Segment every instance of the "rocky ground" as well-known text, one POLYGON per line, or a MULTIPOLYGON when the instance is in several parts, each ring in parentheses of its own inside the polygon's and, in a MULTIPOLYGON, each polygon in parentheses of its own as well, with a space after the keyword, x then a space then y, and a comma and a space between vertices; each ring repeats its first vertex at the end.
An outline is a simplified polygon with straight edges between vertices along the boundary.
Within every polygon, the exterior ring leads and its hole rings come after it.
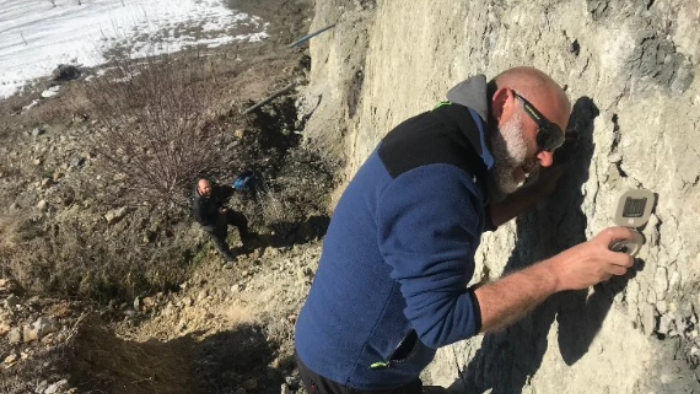
POLYGON ((328 194, 335 185, 333 168, 320 156, 301 145, 308 110, 300 111, 294 90, 246 116, 240 112, 273 91, 292 82, 305 85, 310 61, 304 48, 287 49, 285 45, 307 32, 312 11, 305 1, 238 1, 231 5, 269 21, 271 38, 260 43, 229 45, 206 53, 206 65, 217 83, 210 87, 214 99, 212 127, 217 128, 216 148, 222 163, 208 175, 225 184, 243 169, 255 169, 260 181, 255 191, 235 194, 228 205, 246 215, 257 237, 243 245, 236 230, 230 232, 229 242, 239 255, 235 266, 226 268, 205 235, 182 207, 140 204, 121 197, 130 190, 121 176, 103 172, 100 155, 90 144, 94 135, 110 126, 93 110, 86 87, 103 73, 83 68, 77 76, 40 81, 33 91, 0 102, 0 202, 0 392, 23 393, 276 393, 299 389, 299 381, 294 372, 292 336, 295 319, 311 281, 320 250, 320 240, 328 224, 328 194), (46 88, 60 85, 60 94, 41 97, 46 88))

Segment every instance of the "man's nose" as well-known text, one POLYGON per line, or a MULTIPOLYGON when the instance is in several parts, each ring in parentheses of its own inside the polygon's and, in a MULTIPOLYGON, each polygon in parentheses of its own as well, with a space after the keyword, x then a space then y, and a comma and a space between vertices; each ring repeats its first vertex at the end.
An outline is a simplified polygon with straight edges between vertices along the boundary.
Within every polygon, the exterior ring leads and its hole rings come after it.
POLYGON ((537 159, 540 166, 543 167, 548 167, 552 165, 553 163, 553 152, 544 151, 540 151, 537 155, 537 159))

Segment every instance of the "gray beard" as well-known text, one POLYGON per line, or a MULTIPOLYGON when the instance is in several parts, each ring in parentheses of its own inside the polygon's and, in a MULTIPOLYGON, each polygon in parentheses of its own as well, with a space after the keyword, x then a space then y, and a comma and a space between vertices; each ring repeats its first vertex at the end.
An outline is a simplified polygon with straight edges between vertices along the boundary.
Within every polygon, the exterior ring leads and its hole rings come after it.
POLYGON ((519 166, 533 167, 537 165, 534 159, 528 160, 527 155, 527 144, 521 128, 521 112, 517 111, 515 115, 501 128, 492 133, 490 140, 492 152, 494 157, 494 165, 492 171, 493 184, 499 193, 491 193, 492 200, 499 200, 505 197, 505 195, 512 193, 520 187, 520 182, 516 181, 513 172, 519 166))

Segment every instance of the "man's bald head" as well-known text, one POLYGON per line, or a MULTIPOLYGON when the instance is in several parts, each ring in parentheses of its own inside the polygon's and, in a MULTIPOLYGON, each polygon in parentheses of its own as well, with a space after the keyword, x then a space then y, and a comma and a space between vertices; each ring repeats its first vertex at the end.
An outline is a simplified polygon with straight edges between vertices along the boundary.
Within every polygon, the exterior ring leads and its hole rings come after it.
POLYGON ((211 186, 210 182, 206 179, 203 179, 203 178, 198 180, 197 185, 197 191, 201 196, 208 197, 211 193, 211 186))
POLYGON ((527 99, 531 103, 550 121, 557 124, 562 130, 566 129, 571 109, 570 101, 563 90, 553 79, 543 72, 537 69, 530 67, 517 67, 504 71, 492 80, 493 93, 502 88, 506 88, 511 89, 527 99))

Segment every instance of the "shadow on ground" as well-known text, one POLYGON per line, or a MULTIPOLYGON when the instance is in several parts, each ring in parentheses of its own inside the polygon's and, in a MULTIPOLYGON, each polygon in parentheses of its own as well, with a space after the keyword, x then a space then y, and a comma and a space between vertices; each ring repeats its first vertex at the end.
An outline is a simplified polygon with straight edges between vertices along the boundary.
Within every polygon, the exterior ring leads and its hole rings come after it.
POLYGON ((282 370, 293 365, 289 362, 282 362, 280 369, 269 367, 276 355, 277 345, 267 340, 263 328, 254 324, 241 324, 227 331, 222 331, 208 336, 198 331, 167 342, 153 340, 143 343, 123 340, 104 328, 100 321, 95 320, 85 324, 80 328, 64 361, 71 376, 70 385, 78 388, 80 392, 100 392, 114 394, 159 394, 232 393, 243 386, 247 391, 263 394, 278 394, 280 386, 290 371, 282 370))
MULTIPOLYGON (((571 291, 554 295, 523 320, 499 332, 492 333, 485 336, 481 347, 449 389, 455 392, 482 393, 490 389, 492 394, 521 393, 532 376, 538 371, 548 346, 548 334, 552 324, 556 318, 559 326, 558 340, 562 358, 569 365, 573 365, 587 352, 592 341, 597 334, 612 304, 614 296, 622 290, 634 273, 631 269, 627 276, 615 278, 595 287, 595 291, 589 298, 586 291, 571 291)), ((570 161, 570 165, 555 194, 547 201, 541 202, 534 210, 517 219, 517 243, 504 271, 514 271, 551 256, 586 240, 587 219, 581 208, 584 198, 581 191, 589 176, 589 169, 595 146, 593 140, 594 119, 600 113, 591 98, 581 97, 575 103, 568 128, 575 130, 579 136, 576 149, 570 161)))

